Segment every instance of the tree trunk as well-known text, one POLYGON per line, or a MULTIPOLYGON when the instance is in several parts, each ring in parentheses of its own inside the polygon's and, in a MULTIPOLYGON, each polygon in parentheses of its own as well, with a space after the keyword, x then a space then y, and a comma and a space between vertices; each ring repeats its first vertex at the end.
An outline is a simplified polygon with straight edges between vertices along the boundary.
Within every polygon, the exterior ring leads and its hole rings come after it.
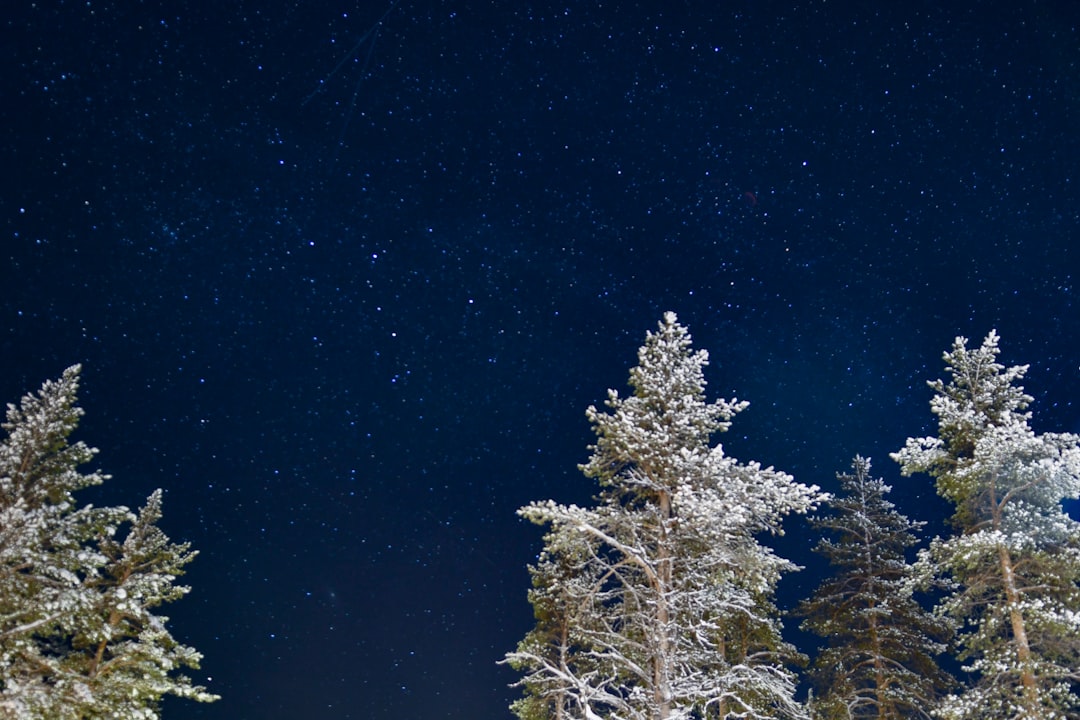
POLYGON ((887 711, 887 700, 885 684, 885 670, 882 658, 881 646, 878 631, 878 618, 874 612, 874 605, 870 604, 869 629, 871 637, 871 649, 874 654, 873 661, 875 692, 877 703, 879 720, 888 720, 890 715, 887 711))
MULTIPOLYGON (((95 678, 101 665, 109 642, 108 638, 101 640, 97 647, 88 672, 89 677, 95 678)), ((114 627, 119 623, 122 618, 121 614, 114 608, 110 612, 107 624, 110 627, 114 627)), ((130 566, 125 568, 121 576, 116 583, 116 587, 121 587, 129 580, 132 573, 132 569, 130 566)))
MULTIPOLYGON (((1011 555, 1006 545, 1000 541, 997 547, 999 565, 1013 637, 1017 660, 1020 670, 1020 679, 1022 687, 1022 700, 1025 713, 1033 720, 1038 720, 1039 693, 1032 667, 1032 655, 1027 635, 1025 621, 1020 605, 1021 596, 1016 583, 1011 555)), ((1001 532, 1003 511, 1008 498, 999 501, 997 495, 996 474, 990 488, 991 509, 993 528, 996 532, 1001 532)))
POLYGON ((671 619, 667 601, 673 584, 672 557, 668 534, 668 522, 672 512, 670 495, 666 492, 661 492, 659 497, 660 521, 657 563, 657 614, 656 618, 659 634, 659 640, 653 667, 653 683, 657 714, 657 720, 667 720, 671 712, 671 691, 669 685, 669 665, 671 661, 671 619))
POLYGON ((1007 547, 1001 543, 998 547, 999 563, 1003 581, 1018 663, 1020 667, 1020 678, 1022 686, 1025 710, 1030 718, 1036 718, 1039 703, 1036 679, 1032 670, 1032 656, 1026 631, 1025 620, 1020 608, 1020 594, 1016 586, 1012 560, 1007 547))

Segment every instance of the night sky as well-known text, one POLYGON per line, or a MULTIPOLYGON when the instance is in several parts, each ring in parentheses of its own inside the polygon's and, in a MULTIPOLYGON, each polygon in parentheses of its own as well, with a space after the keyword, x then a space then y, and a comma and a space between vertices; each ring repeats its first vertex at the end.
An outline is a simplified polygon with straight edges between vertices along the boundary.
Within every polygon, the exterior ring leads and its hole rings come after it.
MULTIPOLYGON (((976 341, 998 328, 1006 364, 1028 363, 1036 430, 1080 431, 1080 248, 1080 9, 1074 2, 859 2, 682 1, 575 3, 402 0, 395 2, 9 1, 0 24, 0 401, 11 401, 82 362, 84 422, 75 437, 102 449, 96 465, 114 478, 83 501, 138 506, 155 487, 166 488, 164 530, 202 551, 184 579, 193 593, 164 611, 176 636, 206 654, 198 679, 224 699, 213 705, 166 701, 167 719, 508 718, 515 672, 495 664, 531 626, 526 566, 539 551, 541 530, 516 519, 513 511, 533 498, 586 503, 595 489, 577 470, 592 436, 583 411, 625 383, 646 332, 670 309, 711 354, 709 394, 751 401, 722 442, 731 455, 772 465, 830 489, 855 453, 872 456, 901 510, 939 527, 944 512, 927 477, 902 478, 886 454, 934 428, 925 381, 942 376, 941 354, 959 333, 976 341)), ((810 567, 780 587, 787 608, 814 588, 819 570, 805 522, 792 519, 780 549, 810 567)))

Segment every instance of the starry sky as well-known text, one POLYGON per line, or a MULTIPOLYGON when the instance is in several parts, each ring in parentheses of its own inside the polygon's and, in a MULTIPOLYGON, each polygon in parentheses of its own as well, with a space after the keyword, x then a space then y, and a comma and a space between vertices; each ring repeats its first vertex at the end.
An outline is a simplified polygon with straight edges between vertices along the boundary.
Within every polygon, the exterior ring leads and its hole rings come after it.
MULTIPOLYGON (((996 327, 1006 364, 1028 363, 1036 430, 1080 430, 1080 342, 1077 315, 1080 124, 1080 9, 1071 2, 900 3, 655 0, 593 3, 471 0, 297 1, 20 0, 6 4, 0 26, 0 400, 13 401, 76 362, 84 364, 80 439, 102 449, 96 464, 114 477, 83 500, 137 506, 156 487, 166 488, 164 530, 202 551, 185 578, 193 593, 167 610, 175 635, 206 654, 198 678, 225 699, 213 705, 166 701, 167 719, 508 718, 514 672, 495 664, 531 626, 526 566, 539 550, 541 531, 516 519, 514 509, 535 498, 588 503, 594 487, 577 472, 592 436, 583 411, 625 382, 645 333, 671 309, 711 354, 709 393, 751 401, 722 442, 731 455, 772 465, 830 489, 856 453, 871 456, 903 512, 939 524, 944 512, 927 478, 901 478, 886 454, 934 428, 925 381, 941 376, 941 354, 959 333, 977 340, 996 327)), ((777 547, 809 568, 781 585, 781 604, 790 606, 818 582, 806 524, 794 519, 777 547)))

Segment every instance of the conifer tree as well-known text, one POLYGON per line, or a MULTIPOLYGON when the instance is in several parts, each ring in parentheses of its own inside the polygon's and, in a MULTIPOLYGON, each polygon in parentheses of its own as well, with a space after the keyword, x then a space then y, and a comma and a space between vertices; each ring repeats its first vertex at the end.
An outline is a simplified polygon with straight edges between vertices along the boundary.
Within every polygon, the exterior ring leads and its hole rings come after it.
POLYGON ((80 367, 73 366, 57 381, 46 382, 37 395, 25 395, 19 407, 9 405, 0 452, 0 718, 26 720, 79 720, 92 718, 157 719, 159 701, 166 693, 205 702, 218 698, 173 672, 183 666, 198 668, 199 653, 177 642, 164 625, 167 619, 150 611, 158 605, 182 597, 190 589, 173 583, 196 554, 187 544, 172 544, 156 525, 161 515, 161 492, 154 492, 137 515, 124 507, 79 507, 74 493, 108 479, 97 471, 85 475, 78 469, 98 452, 81 442, 68 443, 83 411, 75 405, 80 367), (130 525, 122 542, 118 534, 124 525, 130 525))
POLYGON ((772 597, 781 574, 797 568, 757 541, 758 533, 779 533, 786 514, 807 512, 825 497, 817 488, 796 483, 786 473, 729 458, 712 440, 747 403, 732 400, 705 401, 706 351, 692 351, 690 334, 669 312, 638 352, 639 364, 630 373, 631 397, 609 390, 608 413, 591 406, 586 413, 599 437, 581 471, 601 485, 596 507, 586 508, 546 501, 527 505, 518 514, 548 528, 539 562, 532 570, 534 588, 530 597, 538 625, 506 659, 525 674, 521 683, 527 696, 513 707, 522 720, 573 719, 667 720, 678 718, 806 718, 805 708, 794 699, 795 677, 784 665, 796 652, 780 638, 781 624, 772 597))
POLYGON ((906 475, 922 471, 935 477, 938 493, 955 505, 954 536, 935 539, 917 563, 924 577, 940 577, 952 585, 937 611, 963 625, 958 636, 959 656, 975 679, 965 691, 948 696, 935 715, 952 720, 1046 720, 1077 717, 1080 701, 1074 691, 1080 675, 1080 525, 1064 512, 1061 501, 1080 496, 1080 436, 1055 432, 1036 434, 1029 425, 1031 398, 1019 384, 1028 366, 1005 367, 998 363, 998 335, 992 331, 978 348, 970 350, 961 336, 944 356, 950 380, 929 383, 935 393, 930 405, 938 420, 938 436, 909 439, 903 449, 893 455, 906 475))
POLYGON ((811 520, 812 526, 826 534, 814 550, 828 558, 835 571, 796 612, 806 618, 802 627, 828 641, 816 659, 811 672, 818 692, 812 705, 815 717, 832 720, 926 718, 938 695, 952 684, 950 677, 937 666, 934 657, 944 651, 943 641, 949 639, 950 625, 924 610, 908 591, 912 572, 904 553, 918 542, 916 534, 924 523, 915 522, 898 512, 885 496, 892 490, 880 479, 870 478, 870 460, 856 455, 850 474, 837 474, 842 492, 829 501, 831 513, 811 520))

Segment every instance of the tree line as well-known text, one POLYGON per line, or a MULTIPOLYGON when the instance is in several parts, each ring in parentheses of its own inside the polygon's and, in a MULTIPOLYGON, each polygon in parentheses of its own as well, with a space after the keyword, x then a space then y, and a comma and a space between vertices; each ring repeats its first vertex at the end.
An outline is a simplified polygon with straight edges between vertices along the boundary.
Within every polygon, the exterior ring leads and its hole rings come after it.
POLYGON ((535 626, 504 660, 520 672, 523 695, 511 708, 521 720, 636 720, 930 718, 949 720, 1048 720, 1080 717, 1080 525, 1063 510, 1062 500, 1080 497, 1080 435, 1036 432, 1030 426, 1032 399, 1020 385, 1028 366, 1003 367, 994 331, 976 348, 960 337, 943 357, 948 378, 931 382, 937 435, 911 439, 892 456, 904 476, 927 474, 954 510, 949 535, 921 542, 922 524, 908 519, 888 500, 889 486, 871 474, 870 461, 857 455, 834 496, 757 462, 742 462, 726 454, 712 436, 727 430, 746 402, 705 398, 707 352, 693 349, 690 333, 668 312, 640 349, 627 397, 610 389, 605 410, 589 407, 586 414, 598 438, 581 470, 599 486, 594 504, 586 508, 546 500, 526 505, 518 514, 545 528, 542 551, 530 569, 535 626), (781 533, 786 516, 812 514, 810 524, 822 538, 815 549, 830 561, 831 573, 791 614, 822 641, 812 659, 784 640, 775 590, 782 575, 798 568, 764 541, 781 533), (808 696, 796 697, 802 678, 814 687, 808 696))

